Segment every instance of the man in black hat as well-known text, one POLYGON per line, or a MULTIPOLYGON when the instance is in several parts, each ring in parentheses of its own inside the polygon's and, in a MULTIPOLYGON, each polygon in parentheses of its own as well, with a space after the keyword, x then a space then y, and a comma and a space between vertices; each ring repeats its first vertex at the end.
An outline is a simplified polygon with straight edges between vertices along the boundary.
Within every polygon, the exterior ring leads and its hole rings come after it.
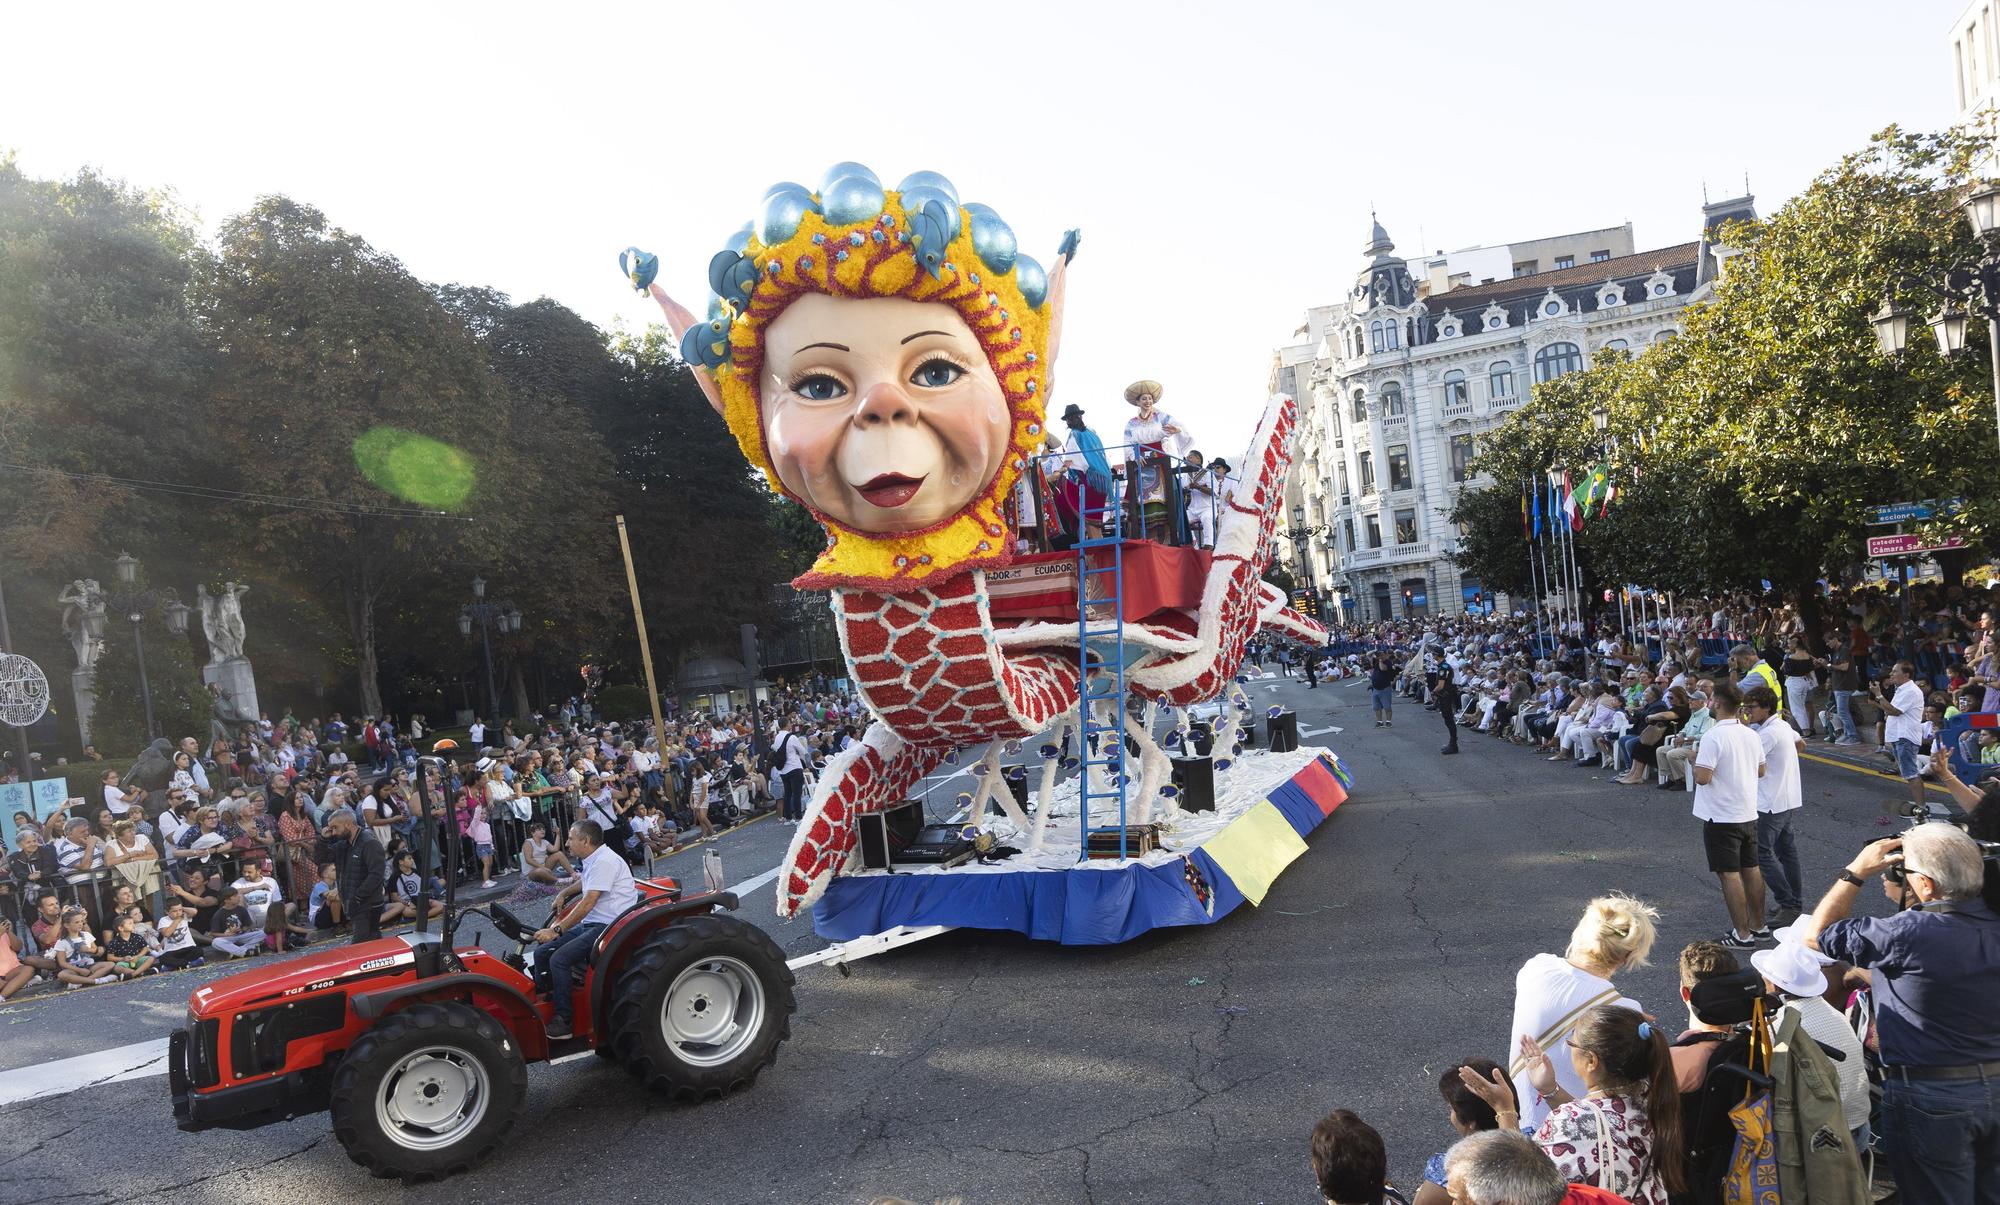
POLYGON ((1082 409, 1072 402, 1061 416, 1070 433, 1064 441, 1060 453, 1048 461, 1049 471, 1060 474, 1062 479, 1057 495, 1059 511, 1067 533, 1061 546, 1072 547, 1079 531, 1086 538, 1100 538, 1112 480, 1112 471, 1100 438, 1085 424, 1082 409))

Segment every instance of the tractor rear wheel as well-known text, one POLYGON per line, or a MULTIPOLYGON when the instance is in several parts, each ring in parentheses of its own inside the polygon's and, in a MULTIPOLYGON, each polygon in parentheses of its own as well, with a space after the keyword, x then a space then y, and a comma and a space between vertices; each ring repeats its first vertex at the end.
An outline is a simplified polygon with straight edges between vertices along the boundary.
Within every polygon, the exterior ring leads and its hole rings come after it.
POLYGON ((619 1060, 652 1089, 681 1102, 718 1097, 750 1085, 789 1036, 789 1016, 795 1009, 794 978, 775 942, 759 928, 733 917, 709 915, 673 921, 651 936, 627 963, 614 988, 608 1026, 619 1060))
POLYGON ((462 1172, 480 1163, 496 1149, 526 1107, 526 1065, 519 1048, 505 1028, 486 1011, 461 1003, 419 1003, 382 1019, 362 1035, 346 1053, 335 1072, 330 1105, 334 1131, 353 1160, 376 1175, 418 1182, 462 1172))

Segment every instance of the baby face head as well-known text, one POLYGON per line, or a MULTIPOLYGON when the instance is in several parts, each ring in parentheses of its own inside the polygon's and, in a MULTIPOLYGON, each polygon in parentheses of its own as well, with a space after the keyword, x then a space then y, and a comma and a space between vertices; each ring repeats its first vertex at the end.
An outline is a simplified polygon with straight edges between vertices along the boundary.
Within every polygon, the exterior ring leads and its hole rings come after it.
POLYGON ((895 298, 846 299, 811 293, 796 300, 770 326, 766 339, 763 421, 772 462, 786 489, 837 522, 867 532, 913 532, 941 523, 963 509, 999 471, 1009 445, 1011 418, 1006 397, 980 344, 957 310, 948 305, 895 298))

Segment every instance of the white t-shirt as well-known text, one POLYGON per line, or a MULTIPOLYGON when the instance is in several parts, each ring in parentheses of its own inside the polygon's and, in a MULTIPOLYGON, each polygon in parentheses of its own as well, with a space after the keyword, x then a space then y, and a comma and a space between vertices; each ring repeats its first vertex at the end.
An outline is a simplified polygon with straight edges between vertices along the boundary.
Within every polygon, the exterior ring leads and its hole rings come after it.
POLYGON ((1695 767, 1713 770, 1710 783, 1696 785, 1693 813, 1696 818, 1721 823, 1743 823, 1756 821, 1759 769, 1764 764, 1762 743, 1756 733, 1733 717, 1718 721, 1702 735, 1694 760, 1695 767))
POLYGON ((1774 714, 1757 729, 1763 752, 1765 775, 1757 781, 1757 810, 1761 813, 1778 813, 1800 808, 1802 804, 1802 791, 1797 745, 1798 735, 1782 714, 1774 714))
POLYGON ((243 893, 244 906, 251 916, 254 924, 262 926, 269 906, 283 899, 279 886, 275 880, 267 877, 253 879, 245 877, 237 879, 232 886, 243 893))
MULTIPOLYGON (((1523 1034, 1540 1039, 1554 1026, 1609 990, 1614 995, 1601 1001, 1643 1012, 1636 1001, 1617 995, 1610 981, 1577 968, 1560 956, 1544 953, 1533 956, 1517 974, 1511 1034, 1507 1044, 1509 1066, 1517 1056, 1523 1034)), ((1580 1099, 1588 1091, 1570 1059, 1567 1030, 1546 1046, 1560 1087, 1580 1099)), ((1538 1127, 1549 1111, 1523 1072, 1514 1078, 1523 1126, 1538 1127)))
POLYGON ((1885 742, 1892 743, 1900 739, 1919 744, 1923 738, 1924 691, 1913 680, 1896 687, 1890 702, 1901 714, 1885 715, 1885 742))
POLYGON ((1846 1058, 1833 1064, 1838 1082, 1846 1126, 1851 1130, 1868 1121, 1870 1112, 1869 1088, 1862 1044, 1844 1016, 1822 997, 1788 1000, 1784 1007, 1799 1012, 1801 1027, 1811 1038, 1844 1054, 1846 1058))
POLYGON ((583 860, 581 867, 581 892, 599 892, 597 901, 581 924, 609 924, 638 901, 636 887, 629 868, 622 858, 607 845, 601 845, 583 860))
POLYGON ((486 728, 483 724, 475 723, 469 726, 468 733, 469 743, 476 748, 482 746, 485 738, 486 728))
POLYGON ((192 922, 190 917, 176 926, 170 917, 163 917, 158 927, 158 933, 163 951, 171 952, 191 948, 196 944, 192 932, 192 922))
POLYGON ((131 797, 119 787, 107 784, 103 789, 105 804, 115 817, 123 818, 132 806, 131 797))

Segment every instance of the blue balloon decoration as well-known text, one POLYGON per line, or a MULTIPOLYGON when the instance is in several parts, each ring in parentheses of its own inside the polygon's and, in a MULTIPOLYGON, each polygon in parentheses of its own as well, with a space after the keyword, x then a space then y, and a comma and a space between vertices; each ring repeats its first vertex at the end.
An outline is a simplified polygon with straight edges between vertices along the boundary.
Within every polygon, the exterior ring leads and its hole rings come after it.
POLYGON ((1048 279, 1045 271, 1037 261, 1025 255, 1018 255, 1015 265, 1015 275, 1016 283, 1024 299, 1031 308, 1039 310, 1046 300, 1048 293, 1048 279))
POLYGON ((658 269, 658 257, 654 254, 645 252, 634 246, 624 250, 619 257, 620 270, 634 286, 636 291, 643 293, 656 278, 658 269))
POLYGON ((948 203, 955 209, 961 200, 958 191, 948 178, 940 173, 929 171, 917 171, 906 176, 897 187, 897 192, 905 192, 918 188, 935 190, 948 198, 948 203))
POLYGON ((850 161, 843 161, 830 167, 823 173, 818 191, 823 200, 839 181, 849 178, 860 178, 880 189, 880 178, 870 169, 861 163, 850 161))
POLYGON ((726 250, 741 253, 747 251, 749 241, 753 233, 754 223, 747 222, 729 237, 724 246, 726 250))
POLYGON ((852 175, 844 176, 823 187, 821 194, 821 208, 830 224, 846 224, 872 220, 882 213, 885 202, 885 193, 871 174, 866 176, 852 175))
POLYGON ((974 248, 986 266, 992 271, 1003 273, 1011 269, 1019 251, 1013 230, 989 207, 981 204, 969 203, 963 206, 971 226, 971 237, 974 248))
POLYGON ((796 233, 804 216, 819 209, 819 205, 803 186, 795 184, 780 184, 767 193, 755 230, 757 240, 767 246, 784 242, 796 233))

